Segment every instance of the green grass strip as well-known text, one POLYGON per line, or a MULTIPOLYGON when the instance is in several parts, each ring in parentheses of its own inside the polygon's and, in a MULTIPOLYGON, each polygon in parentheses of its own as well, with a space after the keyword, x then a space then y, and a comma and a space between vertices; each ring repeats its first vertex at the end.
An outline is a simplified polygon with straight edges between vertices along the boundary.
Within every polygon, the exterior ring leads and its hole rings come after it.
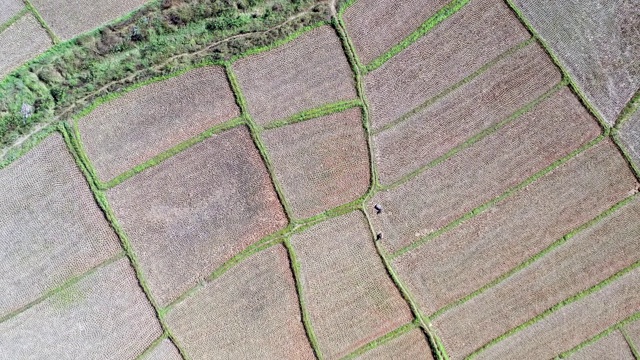
POLYGON ((391 341, 405 334, 414 329, 419 328, 419 321, 415 320, 407 324, 405 324, 370 342, 357 349, 351 353, 342 358, 341 360, 351 360, 357 358, 365 353, 391 341))
POLYGON ((468 295, 458 300, 443 307, 432 314, 429 318, 434 319, 454 308, 458 307, 499 284, 505 281, 511 277, 527 268, 534 263, 540 260, 548 254, 564 244, 570 239, 589 228, 607 218, 622 207, 635 200, 640 196, 637 193, 617 203, 593 219, 574 229, 544 249, 514 268, 468 295))
POLYGON ((59 124, 50 124, 45 127, 31 136, 24 142, 19 145, 21 146, 13 147, 0 159, 0 170, 8 166, 35 147, 40 143, 48 136, 52 133, 59 131, 59 124))
POLYGON ((355 107, 362 106, 361 100, 357 99, 355 100, 350 100, 340 101, 328 104, 309 110, 305 110, 287 118, 274 121, 262 127, 265 130, 269 130, 317 118, 330 115, 344 111, 355 107))
POLYGON ((381 66, 390 59, 411 45, 439 24, 457 12, 467 4, 470 0, 453 0, 442 8, 426 21, 417 29, 399 43, 383 54, 369 63, 366 67, 366 72, 370 72, 373 71, 381 66))
POLYGON ((608 285, 614 282, 623 276, 640 267, 640 260, 633 264, 619 271, 605 280, 562 301, 533 318, 495 338, 479 348, 469 355, 468 359, 472 359, 490 347, 508 338, 522 330, 544 319, 564 307, 580 300, 602 289, 608 285))
POLYGON ((631 156, 626 146, 622 140, 619 135, 619 129, 613 128, 610 135, 611 139, 619 150, 625 159, 632 170, 632 171, 640 183, 640 164, 637 164, 631 156))
POLYGON ((615 128, 619 128, 633 116, 640 108, 640 89, 638 89, 630 101, 625 106, 615 124, 615 128))
POLYGON ((136 356, 136 360, 142 360, 148 357, 159 345, 163 341, 168 338, 168 336, 166 332, 162 332, 164 333, 159 337, 154 340, 137 358, 136 356))
POLYGON ((343 0, 345 1, 340 1, 339 6, 338 4, 337 15, 340 19, 341 18, 345 15, 344 14, 348 8, 355 4, 358 0, 343 0))
POLYGON ((68 279, 61 284, 50 290, 43 293, 41 296, 25 305, 7 314, 0 317, 0 324, 20 314, 41 303, 52 296, 59 293, 76 284, 83 279, 101 269, 125 257, 125 252, 121 252, 114 256, 105 260, 81 274, 68 279))
POLYGON ((311 346, 317 359, 321 360, 325 358, 322 353, 312 324, 311 317, 306 305, 306 301, 304 295, 304 290, 302 286, 302 280, 300 263, 299 262, 293 246, 291 243, 289 238, 284 239, 284 245, 287 250, 298 296, 300 309, 302 317, 302 321, 311 346))
POLYGON ((395 120, 379 129, 374 131, 374 134, 378 134, 394 127, 397 125, 406 121, 415 115, 439 101, 456 90, 467 84, 484 73, 498 63, 503 60, 536 41, 533 37, 516 45, 502 53, 462 80, 446 89, 440 93, 424 102, 395 120))
POLYGON ((31 4, 30 0, 23 0, 27 8, 33 15, 35 17, 42 27, 47 33, 54 45, 60 43, 61 41, 60 39, 49 26, 36 8, 31 4))
POLYGON ((1 24, 0 25, 0 34, 20 19, 26 14, 30 12, 28 8, 26 7, 25 7, 5 22, 1 24))
MULTIPOLYGON (((627 324, 626 323, 623 325, 619 325, 619 329, 628 345, 630 349, 636 360, 640 360, 640 351, 639 349, 628 334, 626 330, 623 326, 627 324)), ((634 315, 638 316, 631 321, 634 321, 640 319, 640 312, 639 312, 634 315)))

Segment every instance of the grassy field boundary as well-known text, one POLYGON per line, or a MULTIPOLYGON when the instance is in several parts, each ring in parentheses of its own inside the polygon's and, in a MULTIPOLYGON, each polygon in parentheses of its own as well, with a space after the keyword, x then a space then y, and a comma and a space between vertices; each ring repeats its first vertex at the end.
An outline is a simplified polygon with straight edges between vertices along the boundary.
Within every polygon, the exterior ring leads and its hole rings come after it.
POLYGON ((439 10, 431 17, 421 24, 418 28, 399 43, 395 45, 365 66, 366 73, 372 72, 381 66, 389 60, 420 39, 438 25, 456 13, 466 5, 468 4, 470 0, 452 0, 452 1, 439 10))
POLYGON ((16 148, 12 148, 5 156, 0 159, 0 170, 4 169, 19 159, 24 155, 41 143, 44 139, 54 132, 58 132, 60 128, 59 124, 50 124, 40 130, 32 136, 25 142, 21 146, 16 148))
POLYGON ((415 329, 420 327, 419 321, 415 320, 403 325, 385 334, 362 346, 351 353, 341 358, 341 360, 352 360, 364 354, 401 336, 415 329))
MULTIPOLYGON (((640 350, 629 335, 624 327, 627 323, 623 325, 619 326, 619 330, 623 336, 629 347, 636 360, 640 360, 640 350)), ((639 312, 635 314, 639 317, 635 318, 635 317, 630 321, 635 321, 639 319, 640 319, 640 312, 639 312)))
POLYGON ((619 130, 615 128, 612 128, 610 137, 613 142, 616 146, 620 152, 622 156, 626 161, 631 169, 637 180, 640 182, 640 164, 636 164, 636 163, 632 158, 627 147, 620 137, 619 130))
POLYGON ((343 18, 344 15, 348 8, 349 8, 355 4, 358 0, 345 0, 340 2, 337 11, 336 10, 338 18, 343 18))
POLYGON ((305 121, 342 112, 353 108, 362 106, 361 100, 345 100, 326 104, 310 110, 305 110, 286 118, 273 121, 261 127, 261 130, 270 130, 305 121))
POLYGON ((30 0, 23 0, 23 1, 27 8, 32 14, 36 19, 44 30, 45 30, 52 41, 53 45, 55 45, 61 42, 60 38, 59 38, 44 19, 36 8, 31 4, 30 0))
POLYGON ((168 339, 168 336, 166 332, 163 332, 160 336, 153 341, 140 355, 135 358, 137 360, 141 360, 146 359, 148 355, 154 351, 165 339, 168 339))
POLYGON ((26 7, 24 7, 24 8, 10 18, 5 22, 4 23, 0 23, 0 34, 3 32, 12 25, 19 20, 26 14, 30 12, 30 10, 26 7))
POLYGON ((614 128, 620 129, 622 125, 628 121, 631 117, 635 115, 636 112, 640 111, 640 90, 639 88, 623 109, 615 124, 614 128))

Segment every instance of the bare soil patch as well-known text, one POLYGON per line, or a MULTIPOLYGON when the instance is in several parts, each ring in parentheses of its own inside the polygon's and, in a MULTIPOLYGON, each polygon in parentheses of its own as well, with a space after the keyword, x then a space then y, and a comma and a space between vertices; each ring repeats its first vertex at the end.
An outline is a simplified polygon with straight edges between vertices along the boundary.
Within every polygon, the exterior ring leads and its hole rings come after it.
POLYGON ((145 360, 181 360, 182 357, 177 349, 169 339, 165 339, 143 359, 145 360))
POLYGON ((206 67, 190 71, 183 75, 142 87, 98 107, 87 116, 79 120, 78 125, 85 149, 93 163, 100 179, 107 181, 162 152, 205 131, 212 126, 234 118, 240 114, 224 71, 221 67, 206 67))
POLYGON ((57 133, 51 135, 24 156, 0 171, 0 182, 2 186, 0 193, 0 236, 3 245, 0 254, 0 284, 3 294, 0 298, 0 316, 16 310, 41 296, 45 292, 60 285, 69 278, 81 274, 122 250, 119 241, 95 201, 82 174, 77 167, 61 136, 57 133))
POLYGON ((627 164, 612 143, 607 140, 582 153, 530 185, 468 221, 430 241, 418 248, 397 258, 394 262, 399 274, 405 281, 424 311, 429 314, 444 306, 469 294, 530 258, 570 231, 596 216, 631 194, 639 186, 627 164))
POLYGON ((25 6, 23 2, 19 0, 0 0, 0 9, 2 9, 2 12, 0 12, 0 25, 5 22, 9 20, 24 8, 25 6))
POLYGON ((261 238, 284 227, 286 219, 263 162, 246 128, 240 127, 216 135, 139 174, 108 191, 107 194, 115 213, 137 253, 153 294, 160 304, 166 304, 188 289, 234 255, 261 238))
POLYGON ((405 50, 365 77, 365 86, 369 101, 372 125, 374 129, 379 129, 472 73, 489 61, 518 43, 531 37, 504 2, 496 0, 478 0, 470 3, 405 50))
POLYGON ((356 359, 361 360, 392 359, 399 360, 413 360, 418 359, 429 360, 433 360, 431 354, 431 350, 424 334, 420 329, 414 329, 408 333, 379 346, 374 349, 369 351, 356 359))
POLYGON ((383 245, 391 251, 396 251, 439 229, 480 205, 503 193, 554 162, 597 137, 602 132, 597 123, 575 97, 568 88, 564 88, 530 111, 498 131, 486 137, 473 145, 395 189, 379 192, 372 200, 368 208, 375 228, 384 233, 383 245), (378 214, 373 208, 374 204, 380 204, 384 210, 378 214))
POLYGON ((248 110, 257 123, 263 125, 275 120, 291 116, 299 112, 337 101, 357 98, 352 71, 348 63, 340 42, 334 30, 329 26, 324 26, 303 34, 294 40, 272 50, 237 61, 233 66, 248 104, 248 110))
POLYGON ((277 359, 314 359, 301 319, 299 303, 287 253, 283 246, 279 245, 256 254, 233 268, 175 307, 167 316, 167 321, 178 341, 193 359, 256 359, 260 358, 277 359))
POLYGON ((27 60, 32 58, 43 52, 53 44, 45 31, 31 14, 27 14, 21 18, 6 29, 0 35, 0 49, 4 49, 0 58, 0 77, 3 77, 27 60))
POLYGON ((98 358, 129 359, 140 355, 162 332, 154 311, 142 291, 127 259, 123 259, 102 268, 13 318, 0 324, 0 357, 6 359, 44 358, 49 359, 61 359, 70 358, 77 359, 98 358))
POLYGON ((324 356, 329 359, 340 358, 373 340, 412 320, 411 312, 387 273, 385 267, 377 253, 364 216, 359 211, 351 213, 322 223, 291 239, 300 264, 303 293, 313 328, 317 337, 320 349, 324 356))
POLYGON ((273 163, 276 177, 284 189, 285 198, 290 202, 295 218, 306 218, 356 199, 367 191, 370 181, 369 155, 360 108, 354 108, 346 111, 302 122, 264 132, 263 139, 273 163))
POLYGON ((616 331, 603 338, 583 348, 571 355, 568 359, 575 360, 634 360, 635 358, 624 337, 620 331, 616 331))

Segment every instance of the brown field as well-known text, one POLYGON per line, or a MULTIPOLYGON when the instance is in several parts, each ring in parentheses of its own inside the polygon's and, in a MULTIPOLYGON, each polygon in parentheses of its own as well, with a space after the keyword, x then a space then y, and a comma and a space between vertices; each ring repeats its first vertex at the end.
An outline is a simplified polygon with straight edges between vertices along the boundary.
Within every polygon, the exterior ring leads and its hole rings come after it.
POLYGON ((183 75, 142 87, 100 106, 91 112, 87 117, 80 119, 78 125, 85 148, 101 180, 107 181, 179 143, 189 139, 215 125, 240 115, 223 68, 217 67, 206 67, 190 71, 183 75))
POLYGON ((317 225, 304 233, 293 236, 291 240, 300 263, 303 291, 312 326, 314 330, 319 344, 320 350, 327 359, 339 358, 394 329, 412 320, 412 313, 389 277, 383 264, 377 253, 364 216, 359 211, 348 214, 317 225))
POLYGON ((362 121, 360 108, 354 108, 347 111, 302 122, 264 132, 263 139, 273 163, 276 177, 283 186, 285 197, 291 205, 295 218, 306 218, 342 204, 356 199, 367 191, 370 181, 370 174, 368 149, 362 121))
POLYGON ((304 110, 312 109, 328 103, 356 98, 355 85, 352 72, 335 31, 330 26, 323 26, 302 35, 296 39, 275 49, 237 61, 233 66, 248 104, 248 110, 257 123, 263 125, 277 119, 286 118, 304 110))
POLYGON ((0 9, 2 9, 2 12, 0 12, 0 25, 1 25, 10 19, 24 8, 25 6, 23 2, 19 0, 0 0, 0 9))
POLYGON ((356 359, 361 360, 381 360, 385 359, 404 360, 433 360, 430 348, 423 333, 420 329, 415 329, 374 349, 369 351, 356 359))
POLYGON ((403 1, 373 0, 358 0, 343 14, 346 27, 360 60, 365 64, 370 62, 401 41, 414 31, 441 8, 449 2, 448 0, 423 0, 403 1))
POLYGON ((590 0, 574 1, 538 0, 514 0, 541 36, 548 44, 592 103, 610 124, 614 123, 618 115, 640 86, 640 41, 638 37, 638 20, 640 16, 640 4, 636 1, 622 1, 590 0))
POLYGON ((636 312, 640 310, 640 269, 637 268, 602 289, 564 307, 532 325, 522 330, 482 352, 476 359, 536 359, 551 358, 562 352, 569 350, 636 312))
POLYGON ((31 2, 58 37, 64 40, 70 39, 77 35, 95 28, 110 21, 126 14, 147 2, 144 0, 100 0, 95 1, 79 0, 72 1, 66 0, 32 0, 31 2))
POLYGON ((119 241, 95 201, 82 174, 77 167, 62 138, 58 133, 50 136, 20 159, 0 171, 0 182, 2 186, 0 193, 0 237, 2 244, 0 255, 0 286, 3 294, 0 298, 0 316, 15 310, 38 298, 45 292, 60 285, 69 278, 81 274, 122 250, 119 241))
POLYGON ((544 51, 537 44, 532 44, 496 64, 486 72, 466 85, 451 93, 435 104, 427 108, 391 129, 381 133, 375 137, 376 158, 381 183, 387 184, 445 154, 450 150, 473 136, 505 119, 519 109, 537 98, 561 80, 561 75, 544 51))
POLYGON ((503 128, 435 167, 430 169, 398 188, 378 193, 372 200, 369 207, 374 227, 384 233, 383 245, 391 251, 395 251, 442 227, 478 206, 501 194, 509 188, 518 184, 542 169, 598 136, 601 131, 597 123, 581 105, 568 88, 564 88, 529 112, 503 128), (378 215, 373 209, 373 204, 381 204, 384 211, 378 215))
POLYGON ((545 248, 565 234, 601 213, 633 192, 638 185, 628 166, 613 144, 608 141, 604 141, 598 145, 586 151, 530 185, 477 216, 420 247, 396 259, 394 264, 424 311, 429 314, 443 306, 467 295, 508 271, 545 248))
POLYGON ((635 347, 636 349, 640 350, 640 320, 637 320, 632 323, 627 325, 624 329, 626 333, 629 337, 632 343, 635 347))
POLYGON ((489 61, 518 43, 529 38, 529 34, 503 2, 498 0, 477 0, 470 3, 405 50, 365 77, 365 86, 370 106, 371 120, 374 129, 379 129, 472 73, 489 61))
POLYGON ((314 357, 302 323, 298 299, 288 257, 285 248, 279 245, 252 256, 207 285, 200 291, 175 307, 167 316, 167 321, 178 342, 190 357, 196 359, 313 359, 314 357))
POLYGON ((145 357, 142 359, 147 360, 183 360, 179 352, 173 344, 169 339, 165 339, 154 349, 145 357))
POLYGON ((637 167, 640 168, 640 110, 637 110, 633 117, 628 120, 621 126, 620 131, 620 137, 623 143, 625 144, 632 161, 634 161, 637 167))
POLYGON ((167 304, 238 252, 266 235, 286 226, 286 219, 261 158, 246 128, 240 127, 216 135, 141 173, 110 190, 107 194, 115 213, 139 256, 141 264, 152 292, 160 304, 167 304))
POLYGON ((128 260, 122 259, 96 271, 73 285, 37 304, 7 321, 0 323, 0 359, 24 359, 28 358, 49 359, 83 359, 94 358, 127 359, 134 358, 142 353, 154 339, 160 336, 162 332, 154 311, 141 289, 128 260))
POLYGON ((568 359, 575 360, 634 360, 635 358, 624 337, 620 331, 616 331, 612 333, 594 343, 583 348, 571 355, 568 359))
POLYGON ((3 77, 24 62, 38 55, 43 52, 53 44, 45 31, 31 14, 27 14, 21 18, 10 26, 0 34, 0 49, 3 49, 0 59, 0 77, 3 77))
POLYGON ((640 201, 636 200, 618 211, 610 217, 582 232, 532 265, 459 307, 453 309, 432 321, 451 357, 456 358, 465 356, 494 338, 534 317, 556 304, 606 279, 640 259, 640 242, 637 237, 640 232, 640 201))

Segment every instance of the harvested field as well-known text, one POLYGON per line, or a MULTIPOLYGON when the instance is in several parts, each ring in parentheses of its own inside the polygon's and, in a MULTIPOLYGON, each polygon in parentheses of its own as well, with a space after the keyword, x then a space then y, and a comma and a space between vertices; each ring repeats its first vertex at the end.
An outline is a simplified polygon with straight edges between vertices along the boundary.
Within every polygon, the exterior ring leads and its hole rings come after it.
POLYGON ((216 135, 139 174, 108 191, 107 195, 115 213, 137 253, 154 297, 162 304, 166 304, 191 287, 237 253, 261 238, 284 227, 286 219, 261 158, 246 128, 240 127, 216 135))
POLYGON ((621 126, 619 134, 622 141, 628 150, 628 152, 632 160, 639 169, 640 167, 640 110, 637 110, 635 114, 627 121, 621 126))
POLYGON ((353 42, 357 54, 362 63, 367 64, 401 41, 418 28, 421 24, 432 16, 441 8, 449 2, 449 0, 425 0, 403 1, 398 2, 385 0, 360 0, 347 9, 344 15, 344 19, 348 33, 353 42))
POLYGON ((551 358, 576 346, 636 312, 640 311, 640 269, 636 268, 605 287, 579 300, 569 304, 534 324, 521 330, 479 354, 478 359, 519 359, 530 358, 534 359, 551 358))
POLYGON ((78 125, 86 152, 92 161, 101 180, 107 181, 162 152, 203 132, 213 126, 240 115, 224 71, 220 66, 202 68, 190 71, 183 75, 142 87, 98 107, 86 117, 79 120, 78 125))
POLYGON ((147 360, 182 360, 182 357, 177 349, 169 339, 165 339, 154 349, 146 356, 142 359, 147 360))
POLYGON ((568 359, 575 360, 634 360, 635 358, 624 337, 620 331, 616 331, 612 333, 594 343, 587 346, 581 349, 577 352, 571 355, 568 359))
POLYGON ((640 350, 640 320, 637 320, 632 323, 624 327, 624 332, 628 335, 631 342, 636 350, 640 350))
POLYGON ((31 14, 26 14, 2 32, 0 34, 0 49, 4 49, 0 61, 0 77, 3 77, 9 73, 24 62, 38 55, 43 52, 53 44, 45 31, 31 14))
POLYGON ((192 359, 315 359, 301 320, 299 303, 287 253, 283 246, 279 245, 253 255, 247 260, 232 268, 219 278, 208 284, 200 291, 177 305, 167 316, 167 321, 178 342, 192 359))
POLYGON ((567 87, 561 90, 518 119, 433 168, 428 169, 417 177, 397 188, 377 193, 368 206, 375 229, 384 233, 383 244, 389 251, 396 251, 435 231, 502 193, 597 137, 602 130, 567 87), (380 204, 384 210, 379 214, 373 209, 374 204, 380 204))
POLYGON ((141 289, 127 259, 121 259, 116 262, 101 268, 74 284, 10 319, 0 324, 0 359, 88 359, 92 358, 105 359, 131 359, 141 354, 162 332, 155 313, 141 289))
POLYGON ((484 130, 504 120, 513 113, 540 96, 561 80, 561 75, 542 48, 534 43, 520 50, 496 64, 483 74, 445 97, 435 104, 424 109, 393 128, 378 134, 375 138, 376 158, 380 180, 383 184, 389 184, 443 155, 456 146, 484 130))
POLYGON ((574 0, 566 1, 544 0, 514 0, 540 36, 551 48, 590 101, 600 112, 608 123, 613 124, 623 108, 640 86, 640 39, 637 34, 640 23, 640 3, 636 0, 574 0))
POLYGON ((76 165, 61 136, 57 133, 51 135, 24 156, 0 171, 0 182, 2 186, 0 193, 0 236, 2 247, 0 254, 0 287, 3 293, 0 297, 0 317, 18 309, 37 299, 47 291, 60 285, 70 278, 81 274, 122 250, 118 239, 96 203, 82 174, 76 165))
POLYGON ((483 65, 518 43, 528 39, 530 35, 502 0, 477 0, 470 3, 405 50, 365 77, 365 87, 369 101, 372 126, 376 130, 386 125, 477 70, 483 65))
POLYGON ((310 314, 311 325, 315 332, 321 352, 328 359, 340 358, 373 340, 412 320, 412 315, 407 305, 388 275, 385 267, 377 253, 364 216, 359 212, 354 212, 322 223, 301 234, 294 235, 291 240, 300 264, 300 279, 307 308, 310 314))
POLYGON ((557 303, 595 285, 634 263, 640 259, 640 243, 637 239, 640 235, 640 202, 637 197, 632 203, 625 206, 595 225, 579 233, 541 259, 503 282, 433 320, 435 326, 450 356, 454 358, 462 358, 496 337, 540 314, 557 303))
POLYGON ((362 123, 361 109, 359 107, 342 112, 263 132, 263 139, 275 169, 275 176, 282 185, 286 198, 291 205, 295 218, 306 218, 356 199, 367 191, 370 181, 369 157, 366 137, 362 123))
POLYGON ((330 26, 324 26, 303 34, 294 40, 275 49, 237 61, 233 66, 248 104, 248 110, 257 123, 263 125, 275 120, 291 116, 299 112, 337 101, 357 98, 353 74, 336 33, 330 26))
POLYGON ((25 7, 24 3, 20 0, 0 0, 0 9, 2 9, 2 12, 0 12, 0 27, 4 23, 11 19, 11 18, 17 14, 25 7))
POLYGON ((70 39, 80 34, 93 29, 103 24, 107 23, 128 13, 147 2, 146 0, 76 0, 72 1, 66 0, 31 0, 31 2, 58 37, 64 40, 70 39))
POLYGON ((394 264, 400 276, 406 283, 423 310, 429 314, 448 304, 469 294, 530 258, 573 229, 593 218, 635 191, 638 185, 627 164, 612 143, 607 140, 582 153, 545 176, 468 221, 419 247, 395 259, 394 264))
POLYGON ((361 360, 380 360, 384 359, 405 360, 416 360, 420 359, 425 360, 433 360, 430 348, 423 333, 420 329, 414 329, 408 333, 379 346, 376 348, 367 352, 356 359, 361 360))

